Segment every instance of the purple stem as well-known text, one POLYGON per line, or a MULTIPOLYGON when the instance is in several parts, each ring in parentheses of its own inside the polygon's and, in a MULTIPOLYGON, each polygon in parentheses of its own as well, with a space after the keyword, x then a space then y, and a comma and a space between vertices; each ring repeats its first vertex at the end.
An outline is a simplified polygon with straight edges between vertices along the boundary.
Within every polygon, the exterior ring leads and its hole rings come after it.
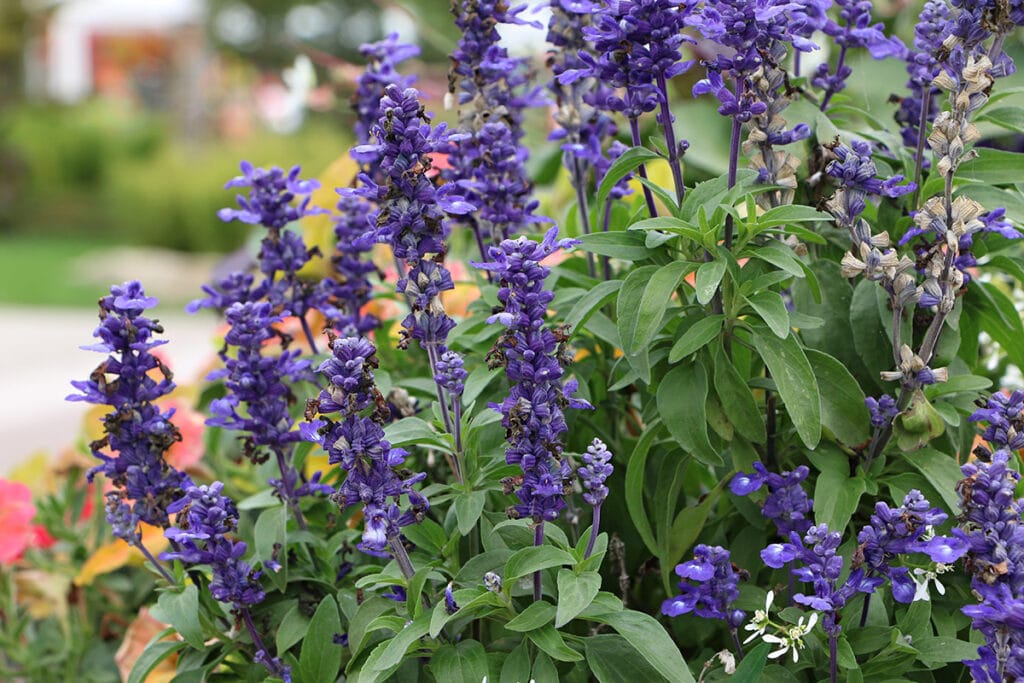
MULTIPOLYGON (((533 576, 533 591, 534 601, 538 602, 542 600, 542 574, 541 570, 536 570, 533 576)), ((542 520, 535 526, 534 541, 534 546, 537 547, 543 545, 544 537, 544 521, 542 520)))
MULTIPOLYGON (((642 146, 638 119, 630 116, 629 120, 633 146, 637 147, 642 146)), ((643 192, 650 216, 652 218, 657 216, 657 211, 652 192, 646 185, 643 185, 643 192)), ((642 179, 647 179, 647 175, 645 165, 641 164, 638 168, 638 173, 642 179)))
POLYGON ((742 661, 744 654, 742 644, 739 638, 739 635, 735 627, 730 627, 730 633, 736 650, 737 660, 742 661))
POLYGON ((143 555, 157 570, 169 584, 173 585, 176 583, 173 577, 169 573, 157 560, 141 541, 140 539, 137 543, 132 543, 143 555))
POLYGON ((452 404, 455 447, 456 451, 453 463, 454 463, 456 480, 460 483, 464 482, 462 461, 463 457, 463 449, 461 423, 461 396, 451 395, 452 404))
POLYGON ((388 541, 393 555, 403 575, 407 580, 411 580, 415 576, 415 571, 407 552, 398 535, 390 536, 388 541))
POLYGON ((592 522, 591 533, 584 556, 584 560, 589 558, 593 551, 600 528, 601 504, 594 507, 592 522))
POLYGON ((921 114, 919 122, 918 136, 915 154, 915 167, 914 178, 915 188, 912 202, 912 206, 918 207, 918 202, 921 195, 921 184, 924 156, 924 146, 927 135, 926 133, 929 113, 932 97, 930 84, 922 85, 922 99, 921 114))
POLYGON ((837 663, 838 657, 837 650, 838 636, 835 634, 829 634, 829 641, 830 663, 830 683, 837 683, 838 679, 837 663))
POLYGON ((244 622, 252 640, 258 652, 263 652, 265 657, 263 662, 269 672, 273 675, 279 677, 283 677, 285 672, 282 666, 271 667, 272 661, 260 634, 253 622, 251 614, 247 606, 241 606, 238 611, 241 613, 244 622))
POLYGON ((673 119, 669 108, 667 84, 663 74, 657 76, 659 88, 661 92, 660 105, 661 110, 660 116, 665 135, 669 164, 672 171, 677 203, 681 205, 685 195, 685 189, 682 166, 673 126, 673 119))
POLYGON ((300 315, 299 317, 303 331, 309 343, 311 351, 314 355, 318 353, 318 349, 315 342, 313 334, 306 319, 305 315, 300 315))
POLYGON ((283 452, 280 448, 274 448, 274 450, 281 476, 281 494, 284 498, 286 503, 292 510, 299 528, 304 531, 308 528, 306 523, 298 500, 295 495, 295 491, 296 475, 295 471, 288 462, 283 452))
POLYGON ((445 390, 437 380, 437 370, 438 356, 436 344, 429 342, 425 344, 432 373, 435 377, 436 393, 438 402, 443 418, 445 429, 450 434, 454 433, 448 408, 448 403, 445 390))

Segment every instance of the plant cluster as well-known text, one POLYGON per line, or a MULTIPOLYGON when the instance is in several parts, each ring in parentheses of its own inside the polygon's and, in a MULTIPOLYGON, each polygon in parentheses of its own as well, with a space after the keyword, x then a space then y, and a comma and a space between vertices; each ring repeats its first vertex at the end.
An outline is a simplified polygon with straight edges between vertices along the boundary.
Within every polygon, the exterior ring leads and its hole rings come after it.
MULTIPOLYGON (((369 64, 355 96, 358 175, 331 208, 310 200, 316 181, 246 163, 229 187, 249 188, 221 217, 264 227, 257 270, 227 275, 192 306, 220 311, 227 323, 219 362, 195 400, 207 415, 204 466, 182 474, 165 456, 183 433, 157 401, 173 388, 170 371, 154 351, 161 326, 143 314, 156 303, 137 281, 114 287, 102 301, 98 350, 109 355, 71 397, 109 407, 91 451, 100 460, 112 533, 146 557, 152 617, 168 625, 134 662, 131 681, 174 659, 178 680, 667 681, 1024 680, 1024 532, 1019 468, 1024 439, 1024 391, 1006 391, 1024 361, 1019 177, 1024 154, 998 147, 1021 126, 1013 89, 998 87, 1015 70, 1007 46, 1024 13, 1014 2, 927 1, 909 46, 872 17, 872 3, 840 0, 550 0, 548 73, 537 73, 501 45, 502 27, 526 22, 527 8, 486 0, 452 2, 462 38, 452 52, 449 99, 458 123, 436 126, 401 64, 416 52, 393 37, 361 49, 369 64), (873 59, 905 61, 911 79, 892 104, 892 124, 862 108, 848 90, 873 59), (552 110, 549 157, 564 167, 547 204, 527 173, 526 133, 538 106, 552 110), (691 153, 718 142, 687 135, 689 113, 709 98, 729 129, 718 169, 691 153), (300 227, 317 213, 331 213, 337 244, 333 255, 308 247, 300 227), (676 88, 687 77, 696 103, 681 103, 676 88)), ((27 672, 31 664, 8 657, 10 671, 27 672)))

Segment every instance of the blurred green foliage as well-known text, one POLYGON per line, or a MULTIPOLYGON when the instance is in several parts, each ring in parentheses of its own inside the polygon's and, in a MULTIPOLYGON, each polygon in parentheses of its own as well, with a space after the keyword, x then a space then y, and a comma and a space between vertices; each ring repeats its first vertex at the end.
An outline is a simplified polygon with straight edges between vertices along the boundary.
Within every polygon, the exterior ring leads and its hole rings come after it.
POLYGON ((165 120, 160 116, 118 109, 114 105, 98 101, 70 109, 49 105, 23 105, 10 109, 0 127, 0 145, 8 170, 0 180, 0 228, 6 234, 56 235, 105 240, 194 251, 225 251, 239 246, 248 232, 243 225, 223 223, 216 218, 217 209, 233 204, 233 194, 223 189, 224 183, 238 173, 238 160, 247 159, 258 165, 302 165, 306 175, 315 176, 351 146, 338 124, 313 118, 297 133, 287 137, 259 131, 243 141, 208 140, 192 143, 173 136, 165 120))

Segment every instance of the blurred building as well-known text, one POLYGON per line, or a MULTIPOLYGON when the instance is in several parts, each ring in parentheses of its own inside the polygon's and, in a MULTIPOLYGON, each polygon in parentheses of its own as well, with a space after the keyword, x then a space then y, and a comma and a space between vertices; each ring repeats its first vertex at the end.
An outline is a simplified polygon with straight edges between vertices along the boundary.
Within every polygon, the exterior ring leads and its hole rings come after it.
POLYGON ((203 63, 205 5, 203 0, 66 0, 48 3, 48 11, 38 14, 27 49, 29 53, 26 63, 26 90, 31 96, 44 97, 67 103, 75 103, 96 94, 137 99, 146 108, 164 109, 178 95, 186 93, 195 83, 188 83, 190 77, 200 78, 203 63))

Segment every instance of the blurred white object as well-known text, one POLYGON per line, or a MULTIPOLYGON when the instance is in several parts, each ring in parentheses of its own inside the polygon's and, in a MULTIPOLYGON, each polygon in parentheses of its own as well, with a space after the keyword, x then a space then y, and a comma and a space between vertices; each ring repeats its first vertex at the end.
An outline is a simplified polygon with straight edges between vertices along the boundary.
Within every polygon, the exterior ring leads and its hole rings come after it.
POLYGON ((280 134, 289 134, 298 130, 303 121, 307 102, 316 84, 316 77, 312 62, 306 55, 299 55, 291 68, 285 69, 282 74, 283 85, 272 82, 261 85, 256 91, 256 100, 261 116, 271 130, 280 134))

